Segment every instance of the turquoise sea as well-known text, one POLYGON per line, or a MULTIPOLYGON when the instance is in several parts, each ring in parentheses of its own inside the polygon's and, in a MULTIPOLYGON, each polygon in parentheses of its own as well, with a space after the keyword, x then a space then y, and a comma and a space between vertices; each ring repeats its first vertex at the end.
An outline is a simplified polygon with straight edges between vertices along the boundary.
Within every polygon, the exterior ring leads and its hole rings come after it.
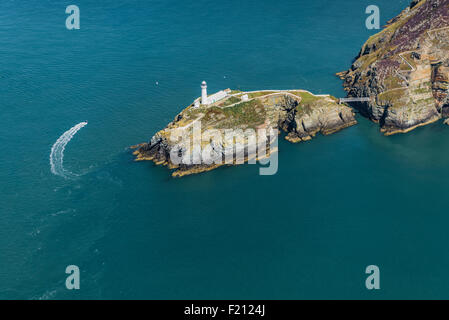
POLYGON ((280 140, 279 171, 275 176, 260 176, 256 165, 223 168, 204 174, 178 179, 171 178, 168 170, 148 162, 135 163, 128 146, 147 141, 200 94, 200 82, 206 79, 211 92, 230 87, 243 90, 300 88, 343 97, 342 82, 333 74, 348 68, 365 40, 376 31, 365 29, 365 8, 374 3, 380 7, 382 24, 399 13, 410 1, 375 0, 251 1, 112 0, 108 1, 1 0, 0 9, 0 299, 313 299, 448 298, 449 278, 449 217, 446 192, 449 188, 449 128, 440 122, 403 135, 382 137, 376 125, 359 116, 359 124, 329 137, 320 136, 310 142, 296 145, 280 140), (84 121, 89 121, 65 147, 63 168, 78 176, 68 179, 52 174, 49 157, 52 146, 64 132, 84 121), (381 290, 369 291, 365 288, 365 267, 372 264, 380 266, 381 290), (66 7, 75 3, 81 9, 81 30, 65 29, 66 7), (66 266, 78 265, 81 272, 81 290, 66 290, 66 266))

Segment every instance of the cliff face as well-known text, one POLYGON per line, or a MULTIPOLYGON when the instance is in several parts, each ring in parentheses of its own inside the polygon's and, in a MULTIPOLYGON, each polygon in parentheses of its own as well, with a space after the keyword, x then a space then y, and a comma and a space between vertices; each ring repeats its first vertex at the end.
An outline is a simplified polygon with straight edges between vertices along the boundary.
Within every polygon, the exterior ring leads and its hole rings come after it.
POLYGON ((370 97, 370 102, 357 105, 362 113, 374 121, 379 123, 382 131, 387 135, 409 131, 415 128, 449 116, 448 82, 449 78, 449 0, 415 0, 401 14, 389 22, 386 28, 379 33, 369 38, 362 48, 350 70, 339 74, 344 81, 344 85, 349 97, 370 97))
POLYGON ((243 99, 244 93, 236 93, 212 105, 196 108, 192 105, 183 110, 167 127, 154 135, 150 142, 140 145, 134 153, 137 161, 150 160, 159 165, 165 165, 174 170, 173 176, 182 176, 211 170, 222 165, 238 164, 236 151, 239 146, 244 149, 244 162, 257 157, 262 158, 278 150, 274 144, 278 137, 276 133, 281 129, 287 133, 286 139, 292 142, 298 142, 310 140, 319 132, 325 135, 333 133, 356 123, 352 109, 344 105, 340 105, 335 98, 328 96, 317 96, 305 91, 280 91, 248 93, 248 101, 243 99), (209 150, 206 160, 203 152, 201 161, 192 162, 195 152, 194 141, 200 136, 200 142, 201 150, 209 150), (265 154, 254 154, 249 151, 264 145, 266 149, 265 154), (256 139, 248 139, 250 132, 255 133, 256 139), (258 139, 263 134, 267 137, 266 141, 258 139), (173 160, 174 154, 177 161, 173 160), (226 135, 230 132, 231 136, 226 135))

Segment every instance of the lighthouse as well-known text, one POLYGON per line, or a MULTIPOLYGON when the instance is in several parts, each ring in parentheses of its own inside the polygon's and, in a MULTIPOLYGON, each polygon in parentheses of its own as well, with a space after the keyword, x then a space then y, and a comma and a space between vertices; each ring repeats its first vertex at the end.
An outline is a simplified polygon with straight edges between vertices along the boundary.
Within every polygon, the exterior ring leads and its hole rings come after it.
POLYGON ((207 85, 206 81, 203 81, 201 85, 202 92, 201 99, 201 103, 204 105, 208 105, 207 87, 207 85))

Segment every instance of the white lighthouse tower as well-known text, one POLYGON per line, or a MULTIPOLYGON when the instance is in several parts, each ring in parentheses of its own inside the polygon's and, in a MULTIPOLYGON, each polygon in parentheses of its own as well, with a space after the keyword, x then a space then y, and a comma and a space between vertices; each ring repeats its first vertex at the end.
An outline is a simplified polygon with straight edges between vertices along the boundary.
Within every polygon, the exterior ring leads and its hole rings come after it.
POLYGON ((204 80, 201 85, 202 92, 201 99, 201 103, 204 105, 208 105, 208 101, 207 88, 207 84, 204 80))

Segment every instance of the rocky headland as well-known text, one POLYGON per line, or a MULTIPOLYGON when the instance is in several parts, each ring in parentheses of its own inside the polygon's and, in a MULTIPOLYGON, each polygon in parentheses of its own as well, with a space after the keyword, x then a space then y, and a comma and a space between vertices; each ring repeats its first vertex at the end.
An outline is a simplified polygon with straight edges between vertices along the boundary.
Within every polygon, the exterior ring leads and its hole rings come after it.
POLYGON ((380 125, 381 131, 388 135, 407 132, 421 126, 449 117, 448 83, 449 79, 449 0, 415 0, 399 15, 390 21, 386 27, 379 33, 369 38, 363 47, 349 70, 338 74, 344 81, 344 87, 349 97, 369 97, 370 101, 366 103, 360 103, 355 106, 366 116, 380 125))
MULTIPOLYGON (((149 160, 159 165, 164 165, 174 170, 173 176, 182 176, 211 170, 224 165, 237 164, 235 160, 230 163, 223 161, 228 156, 234 157, 234 145, 246 145, 244 163, 253 157, 246 151, 257 141, 249 141, 246 134, 248 130, 257 134, 264 128, 267 133, 285 131, 287 141, 295 143, 311 140, 317 133, 328 135, 357 123, 352 109, 345 105, 339 104, 336 98, 326 95, 314 95, 310 92, 301 90, 281 91, 277 90, 269 91, 243 92, 232 91, 227 89, 227 97, 210 105, 197 105, 193 103, 176 116, 174 120, 165 128, 154 135, 149 143, 145 143, 135 147, 136 161, 149 160), (174 162, 172 158, 174 153, 181 158, 191 157, 193 152, 192 143, 195 133, 195 127, 200 129, 202 134, 213 131, 222 133, 232 129, 233 137, 229 138, 224 137, 219 146, 214 141, 207 139, 201 140, 201 149, 215 151, 215 157, 223 160, 208 164, 203 162, 194 164, 174 162)), ((268 139, 266 156, 278 151, 272 142, 278 138, 276 133, 268 139)))

